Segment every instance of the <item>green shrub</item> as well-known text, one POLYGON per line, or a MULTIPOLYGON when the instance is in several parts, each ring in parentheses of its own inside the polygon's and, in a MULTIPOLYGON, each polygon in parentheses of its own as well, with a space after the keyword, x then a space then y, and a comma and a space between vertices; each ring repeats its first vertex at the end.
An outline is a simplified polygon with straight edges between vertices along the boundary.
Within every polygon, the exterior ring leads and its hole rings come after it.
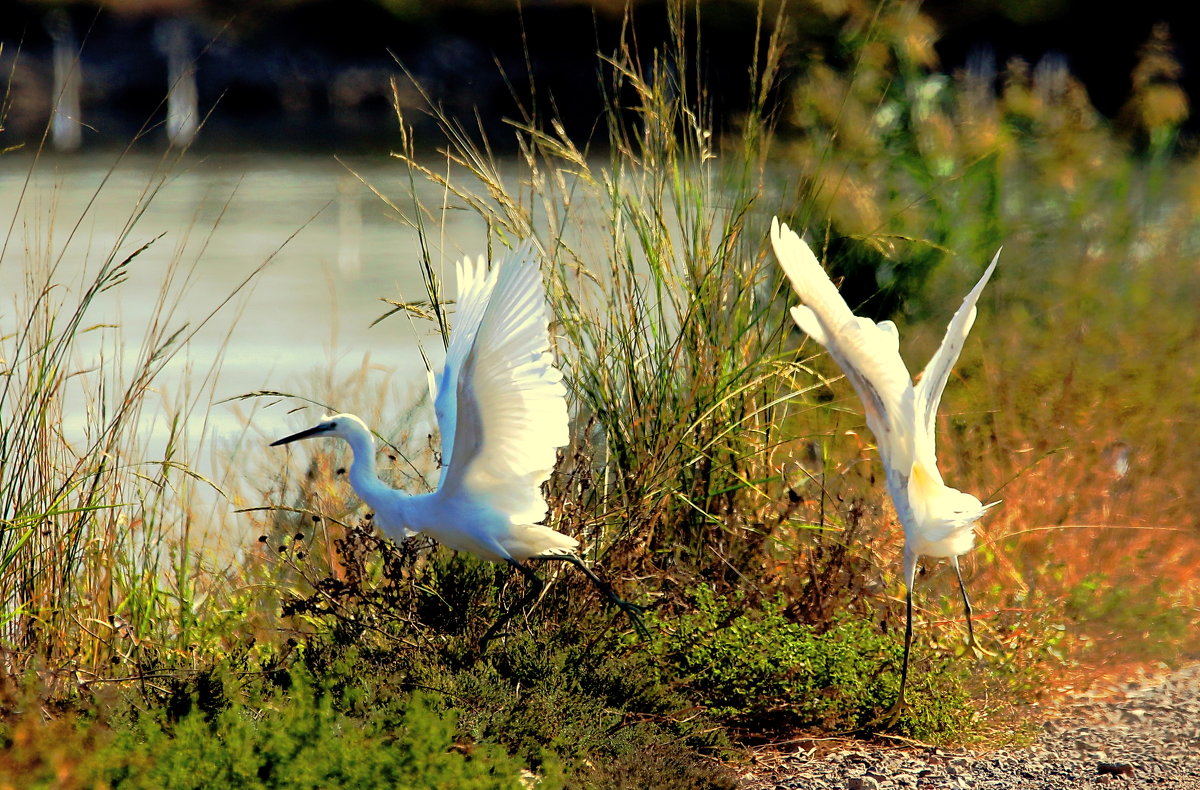
MULTIPOLYGON (((778 727, 817 727, 836 730, 858 730, 878 725, 898 693, 903 643, 893 634, 882 634, 871 619, 842 615, 825 630, 788 619, 782 597, 751 607, 741 592, 728 599, 718 599, 707 586, 694 589, 694 609, 663 625, 654 649, 714 716, 728 717, 740 728, 755 732, 778 727)), ((900 729, 914 735, 959 733, 970 723, 960 715, 966 700, 960 670, 944 662, 942 667, 919 667, 908 694, 910 707, 901 718, 900 729)))
POLYGON ((456 637, 429 640, 420 650, 399 651, 389 647, 376 629, 365 629, 355 645, 335 644, 317 635, 304 648, 307 664, 334 691, 340 709, 356 717, 370 717, 389 727, 413 688, 438 690, 440 706, 455 714, 458 736, 469 742, 495 744, 523 764, 545 772, 559 764, 568 781, 592 788, 597 766, 638 765, 638 774, 656 787, 726 787, 729 774, 716 763, 697 754, 718 752, 727 745, 724 730, 705 717, 698 717, 686 696, 662 678, 650 656, 640 644, 629 645, 620 635, 600 636, 590 627, 578 628, 532 614, 522 625, 513 624, 508 635, 492 642, 483 657, 456 637), (653 762, 640 766, 640 754, 655 753, 653 762))
MULTIPOLYGON (((319 691, 301 674, 295 678, 288 693, 265 699, 261 711, 235 704, 211 717, 198 708, 172 724, 159 715, 148 714, 120 732, 109 746, 97 752, 82 770, 89 781, 102 782, 113 788, 367 788, 521 788, 521 764, 492 745, 474 744, 464 749, 456 741, 456 715, 425 694, 415 694, 399 708, 396 728, 384 727, 390 715, 353 719, 338 710, 332 695, 319 691)), ((542 787, 562 786, 543 783, 542 787)))

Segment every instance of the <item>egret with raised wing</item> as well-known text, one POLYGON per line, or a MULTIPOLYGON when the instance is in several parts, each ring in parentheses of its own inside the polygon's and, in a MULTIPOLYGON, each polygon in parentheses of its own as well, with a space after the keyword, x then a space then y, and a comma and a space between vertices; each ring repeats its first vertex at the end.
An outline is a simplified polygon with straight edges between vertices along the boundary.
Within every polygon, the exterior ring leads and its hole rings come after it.
POLYGON ((945 485, 937 467, 935 434, 938 405, 952 369, 977 314, 976 302, 998 263, 999 251, 950 321, 943 340, 915 386, 899 353, 899 332, 892 321, 878 322, 854 315, 806 243, 777 218, 772 221, 771 241, 776 256, 803 305, 791 308, 791 314, 799 328, 824 347, 841 368, 863 402, 866 422, 873 433, 885 473, 887 487, 905 532, 903 568, 906 587, 906 626, 900 692, 891 713, 893 722, 903 707, 912 634, 912 590, 919 555, 949 558, 958 579, 967 622, 969 647, 978 649, 973 629, 971 605, 962 578, 957 557, 973 547, 974 525, 995 503, 984 506, 976 497, 945 485))
POLYGON ((556 449, 568 443, 568 417, 562 376, 551 355, 548 331, 549 317, 537 255, 531 243, 526 243, 489 270, 483 258, 459 262, 456 322, 450 336, 444 369, 436 385, 435 410, 441 434, 442 468, 438 488, 431 494, 410 495, 387 486, 376 476, 374 436, 362 420, 351 414, 326 415, 318 425, 272 443, 272 447, 314 437, 338 437, 349 443, 354 457, 348 475, 353 490, 375 512, 373 523, 396 541, 421 532, 451 548, 512 566, 525 576, 531 586, 525 597, 490 627, 480 642, 484 649, 503 623, 538 595, 543 584, 525 560, 560 560, 575 565, 628 616, 640 634, 648 635, 639 615, 643 608, 618 597, 577 555, 578 540, 543 525, 548 509, 541 487, 556 466, 556 449))

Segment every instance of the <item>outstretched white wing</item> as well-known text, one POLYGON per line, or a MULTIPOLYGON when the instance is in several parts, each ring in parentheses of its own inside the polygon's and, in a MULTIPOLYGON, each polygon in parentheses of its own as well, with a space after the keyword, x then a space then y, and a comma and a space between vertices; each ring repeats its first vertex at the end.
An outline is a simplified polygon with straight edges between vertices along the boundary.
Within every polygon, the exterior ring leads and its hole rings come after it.
POLYGON ((998 250, 988 268, 974 287, 967 295, 949 323, 941 344, 926 366, 915 388, 915 406, 921 432, 918 442, 922 454, 929 463, 935 463, 935 437, 937 410, 951 371, 959 356, 977 313, 976 303, 997 265, 1000 252, 998 250))
POLYGON ((441 436, 442 471, 439 480, 439 487, 444 481, 452 462, 457 420, 458 380, 469 353, 474 344, 496 280, 497 268, 489 271, 482 255, 474 261, 466 256, 456 264, 457 296, 455 320, 447 350, 446 361, 435 391, 435 411, 441 436))
MULTIPOLYGON (((555 448, 568 444, 568 420, 562 374, 554 365, 548 334, 549 317, 538 260, 532 245, 527 243, 504 258, 489 277, 494 279, 485 305, 456 373, 453 423, 442 423, 442 432, 454 436, 439 490, 464 492, 483 499, 509 515, 513 524, 533 524, 545 518, 547 507, 539 486, 548 478, 556 462, 555 448)), ((453 336, 449 352, 461 353, 453 336)))
POLYGON ((897 329, 890 321, 877 323, 854 315, 806 243, 794 232, 775 218, 772 223, 771 238, 776 256, 803 305, 792 308, 791 313, 798 326, 826 349, 842 369, 862 400, 867 423, 874 434, 881 457, 890 475, 893 471, 907 479, 913 458, 914 395, 910 376, 899 354, 897 329))

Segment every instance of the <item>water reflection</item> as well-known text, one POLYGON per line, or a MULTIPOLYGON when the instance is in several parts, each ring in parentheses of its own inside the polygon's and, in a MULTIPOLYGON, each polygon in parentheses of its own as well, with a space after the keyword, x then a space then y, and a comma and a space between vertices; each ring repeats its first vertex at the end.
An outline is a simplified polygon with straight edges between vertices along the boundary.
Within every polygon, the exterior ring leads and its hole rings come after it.
MULTIPOLYGON (((288 390, 320 398, 331 396, 320 382, 331 369, 337 377, 361 365, 366 352, 380 368, 400 371, 399 378, 424 386, 425 377, 417 350, 418 335, 408 321, 397 317, 370 329, 370 323, 387 309, 380 297, 411 300, 425 297, 417 265, 417 234, 333 157, 218 156, 186 161, 165 174, 158 157, 128 157, 114 168, 112 155, 44 158, 33 168, 33 157, 19 154, 0 156, 0 216, 13 224, 0 264, 0 320, 7 335, 23 321, 24 266, 30 257, 60 262, 56 280, 67 285, 74 300, 115 244, 120 258, 164 233, 133 265, 128 282, 105 295, 89 316, 89 323, 119 322, 129 362, 152 320, 167 271, 178 267, 174 290, 182 296, 172 322, 201 321, 262 262, 279 252, 253 285, 229 305, 193 340, 189 352, 172 363, 159 385, 165 394, 183 387, 186 376, 205 376, 224 344, 227 350, 213 401, 260 389, 288 390), (145 210, 124 242, 121 231, 144 203, 145 210), (147 194, 161 181, 161 188, 146 205, 147 194)), ((483 225, 466 212, 450 212, 438 256, 451 283, 454 259, 464 252, 479 253, 485 241, 483 225)), ((345 164, 403 206, 410 183, 401 163, 382 155, 345 164)), ((208 427, 219 435, 235 435, 245 427, 245 408, 215 407, 208 427)), ((253 416, 255 431, 272 437, 293 427, 281 409, 253 416)), ((82 408, 66 416, 68 434, 81 430, 88 413, 82 408)), ((418 326, 436 365, 441 349, 427 327, 418 326)), ((114 346, 114 329, 96 337, 96 349, 114 346)), ((433 189, 425 198, 436 204, 441 194, 433 189)))

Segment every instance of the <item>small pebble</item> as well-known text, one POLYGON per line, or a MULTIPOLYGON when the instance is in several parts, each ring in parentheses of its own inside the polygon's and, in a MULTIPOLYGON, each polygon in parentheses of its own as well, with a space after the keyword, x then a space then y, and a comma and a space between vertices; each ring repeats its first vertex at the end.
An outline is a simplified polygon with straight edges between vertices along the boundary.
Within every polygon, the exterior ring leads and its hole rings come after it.
POLYGON ((1133 776, 1135 772, 1134 768, 1131 764, 1123 763, 1098 762, 1097 767, 1098 774, 1116 776, 1133 776))
POLYGON ((867 776, 855 777, 848 780, 847 785, 847 790, 878 790, 879 786, 878 782, 874 778, 867 776))

